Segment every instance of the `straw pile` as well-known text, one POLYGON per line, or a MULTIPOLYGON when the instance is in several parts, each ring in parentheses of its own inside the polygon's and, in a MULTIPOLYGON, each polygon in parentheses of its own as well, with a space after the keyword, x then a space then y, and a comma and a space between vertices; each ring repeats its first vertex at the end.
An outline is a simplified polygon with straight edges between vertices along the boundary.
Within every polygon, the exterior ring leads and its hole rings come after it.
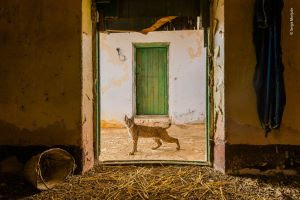
POLYGON ((146 166, 142 167, 132 166, 98 166, 91 172, 83 176, 74 176, 69 179, 62 185, 52 190, 43 192, 39 194, 29 197, 28 199, 223 199, 221 200, 230 199, 300 199, 300 183, 299 178, 283 177, 262 177, 258 178, 252 177, 236 177, 224 175, 206 167, 186 166, 146 166))

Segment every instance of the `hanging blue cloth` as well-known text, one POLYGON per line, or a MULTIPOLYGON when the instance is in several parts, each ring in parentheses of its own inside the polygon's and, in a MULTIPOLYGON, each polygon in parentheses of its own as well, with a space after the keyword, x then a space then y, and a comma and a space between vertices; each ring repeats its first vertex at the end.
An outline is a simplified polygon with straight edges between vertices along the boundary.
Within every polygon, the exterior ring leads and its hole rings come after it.
POLYGON ((283 73, 284 69, 281 56, 281 13, 283 6, 283 0, 256 0, 255 4, 253 37, 256 54, 256 67, 253 81, 257 99, 257 108, 259 119, 267 137, 268 133, 273 129, 279 129, 281 123, 286 100, 283 73))

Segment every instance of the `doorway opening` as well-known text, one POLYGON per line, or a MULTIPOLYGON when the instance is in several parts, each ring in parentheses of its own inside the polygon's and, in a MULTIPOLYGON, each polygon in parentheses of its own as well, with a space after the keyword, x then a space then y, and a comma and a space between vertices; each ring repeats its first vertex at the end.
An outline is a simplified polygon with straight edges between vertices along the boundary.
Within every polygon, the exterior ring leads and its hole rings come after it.
MULTIPOLYGON (((193 27, 182 28, 175 24, 172 31, 167 30, 170 23, 162 26, 160 30, 152 31, 147 34, 134 30, 123 30, 125 25, 115 25, 111 18, 106 16, 104 7, 99 22, 105 25, 97 32, 98 58, 98 73, 100 81, 98 83, 98 102, 99 106, 98 113, 99 130, 97 134, 97 145, 99 161, 105 163, 133 163, 137 162, 152 163, 184 163, 201 164, 209 162, 207 118, 207 94, 208 90, 207 79, 207 50, 203 44, 207 33, 197 25, 197 15, 190 18, 196 20, 191 23, 193 27), (131 119, 138 133, 137 152, 133 151, 135 145, 132 130, 133 125, 126 123, 131 119), (154 134, 166 130, 168 137, 173 138, 171 142, 154 134), (112 30, 110 26, 121 28, 112 30), (149 132, 150 136, 145 136, 144 132, 149 132), (178 148, 177 139, 180 145, 180 151, 178 148)), ((188 24, 185 17, 178 17, 179 21, 188 24)), ((140 23, 132 27, 140 30, 140 23)), ((134 19, 123 19, 129 21, 134 19)))

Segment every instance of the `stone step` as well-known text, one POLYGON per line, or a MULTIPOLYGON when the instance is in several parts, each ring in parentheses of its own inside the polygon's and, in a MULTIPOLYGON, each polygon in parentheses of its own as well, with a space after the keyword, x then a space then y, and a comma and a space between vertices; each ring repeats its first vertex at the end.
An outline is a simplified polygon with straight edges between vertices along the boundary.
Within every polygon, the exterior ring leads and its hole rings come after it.
POLYGON ((169 116, 154 116, 149 115, 145 116, 135 116, 134 119, 135 123, 139 125, 149 126, 154 127, 168 127, 171 122, 171 120, 169 116))

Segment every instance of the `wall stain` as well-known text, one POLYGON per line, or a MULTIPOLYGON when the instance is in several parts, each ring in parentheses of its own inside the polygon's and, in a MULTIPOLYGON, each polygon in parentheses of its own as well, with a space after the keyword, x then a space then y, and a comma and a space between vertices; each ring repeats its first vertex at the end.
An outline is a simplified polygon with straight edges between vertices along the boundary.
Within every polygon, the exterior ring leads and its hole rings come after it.
MULTIPOLYGON (((195 43, 196 45, 197 43, 197 47, 196 48, 190 47, 188 50, 188 51, 190 58, 194 59, 195 58, 200 57, 202 54, 202 50, 204 49, 202 45, 203 44, 201 35, 197 32, 196 33, 198 36, 195 43)), ((193 31, 191 34, 194 33, 193 31)))
POLYGON ((129 74, 127 71, 126 74, 125 74, 119 78, 117 79, 110 80, 110 82, 101 88, 101 93, 103 94, 105 93, 113 87, 118 87, 123 86, 121 85, 129 79, 129 74))
POLYGON ((116 120, 101 120, 101 128, 124 128, 125 126, 123 124, 116 120))
POLYGON ((200 57, 202 53, 202 48, 201 47, 197 47, 197 49, 195 49, 191 47, 188 49, 188 51, 190 58, 194 59, 195 58, 200 57))

